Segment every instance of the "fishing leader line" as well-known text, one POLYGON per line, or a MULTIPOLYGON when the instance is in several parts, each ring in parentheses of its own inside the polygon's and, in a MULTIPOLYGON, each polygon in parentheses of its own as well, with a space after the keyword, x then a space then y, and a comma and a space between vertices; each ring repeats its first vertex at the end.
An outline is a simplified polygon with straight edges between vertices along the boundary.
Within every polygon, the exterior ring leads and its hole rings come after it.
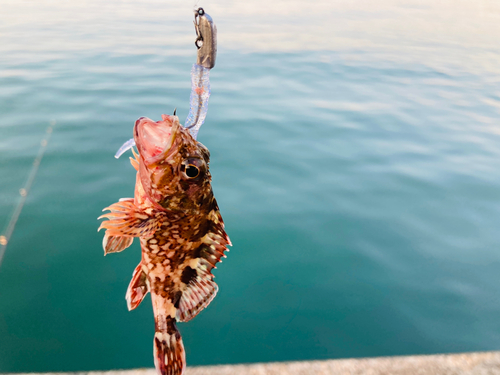
POLYGON ((7 246, 14 231, 17 222, 22 210, 39 167, 46 149, 55 125, 56 121, 51 121, 44 137, 41 141, 38 153, 33 162, 32 167, 25 184, 19 191, 20 197, 19 201, 13 212, 9 221, 2 235, 0 235, 0 267, 1 267, 7 246))

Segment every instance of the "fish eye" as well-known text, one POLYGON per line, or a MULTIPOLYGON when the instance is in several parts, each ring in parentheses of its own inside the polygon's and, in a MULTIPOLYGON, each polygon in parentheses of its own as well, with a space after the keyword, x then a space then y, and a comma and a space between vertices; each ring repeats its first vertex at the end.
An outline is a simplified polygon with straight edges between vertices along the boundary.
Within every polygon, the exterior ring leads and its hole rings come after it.
POLYGON ((184 177, 184 178, 189 179, 195 179, 201 175, 205 164, 202 159, 196 158, 187 158, 181 165, 180 170, 184 177))
POLYGON ((186 166, 185 173, 189 178, 195 178, 199 175, 200 171, 199 168, 191 164, 190 164, 186 166))

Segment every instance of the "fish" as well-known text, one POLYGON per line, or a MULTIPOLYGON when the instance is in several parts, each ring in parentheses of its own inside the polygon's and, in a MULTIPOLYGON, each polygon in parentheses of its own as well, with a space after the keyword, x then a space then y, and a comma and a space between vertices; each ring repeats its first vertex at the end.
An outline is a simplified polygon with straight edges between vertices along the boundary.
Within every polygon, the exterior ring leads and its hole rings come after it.
POLYGON ((105 254, 121 252, 132 244, 134 237, 139 237, 142 255, 140 263, 135 269, 126 293, 128 310, 136 309, 147 294, 151 294, 155 324, 154 346, 154 361, 157 372, 162 375, 182 375, 186 367, 185 352, 181 335, 177 327, 177 322, 186 322, 192 319, 211 303, 218 291, 212 271, 225 255, 231 242, 225 231, 219 208, 211 187, 211 175, 209 171, 210 151, 193 137, 188 129, 180 125, 178 117, 174 115, 162 115, 161 122, 142 117, 135 122, 133 134, 137 152, 132 148, 133 156, 129 161, 137 171, 134 198, 123 198, 103 210, 108 212, 98 218, 103 220, 98 230, 105 229, 103 244, 105 254))

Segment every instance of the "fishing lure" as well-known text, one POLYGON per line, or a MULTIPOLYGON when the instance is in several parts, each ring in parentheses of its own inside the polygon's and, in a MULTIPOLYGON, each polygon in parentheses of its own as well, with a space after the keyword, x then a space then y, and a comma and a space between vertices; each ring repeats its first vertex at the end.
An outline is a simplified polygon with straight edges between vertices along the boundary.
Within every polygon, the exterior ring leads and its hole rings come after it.
POLYGON ((126 143, 118 152, 131 148, 135 157, 130 160, 137 173, 134 198, 124 198, 104 209, 110 212, 99 217, 109 219, 101 223, 99 229, 107 229, 102 243, 105 254, 122 251, 131 245, 134 237, 139 237, 142 251, 142 259, 134 272, 126 294, 129 311, 135 309, 149 292, 151 296, 155 320, 154 352, 155 366, 159 375, 182 375, 186 366, 184 347, 176 323, 191 320, 212 301, 218 290, 211 271, 220 260, 231 243, 224 229, 224 224, 211 187, 211 176, 209 170, 210 153, 206 147, 196 140, 197 132, 205 119, 210 91, 208 73, 215 63, 216 51, 216 29, 212 20, 200 7, 195 14, 196 44, 199 49, 197 61, 192 70, 191 108, 185 127, 180 125, 178 117, 174 115, 162 115, 162 120, 156 122, 143 117, 136 121, 133 132, 134 138, 126 143), (132 148, 135 143, 138 153, 132 148))
MULTIPOLYGON (((197 59, 197 63, 192 65, 191 74, 191 79, 190 110, 185 122, 185 127, 190 130, 191 135, 196 139, 199 129, 203 125, 208 109, 208 101, 211 93, 210 89, 209 72, 215 65, 217 50, 217 30, 212 18, 200 7, 195 12, 195 16, 194 25, 197 36, 195 44, 198 49, 197 59)), ((136 145, 133 137, 123 144, 115 154, 115 158, 119 158, 124 153, 136 145)))

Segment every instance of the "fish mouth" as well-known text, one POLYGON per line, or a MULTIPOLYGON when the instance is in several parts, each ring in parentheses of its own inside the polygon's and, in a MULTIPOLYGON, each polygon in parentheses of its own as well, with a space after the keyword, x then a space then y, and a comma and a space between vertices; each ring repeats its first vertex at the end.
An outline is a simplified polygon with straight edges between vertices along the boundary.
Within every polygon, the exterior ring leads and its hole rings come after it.
POLYGON ((162 120, 156 122, 148 118, 142 117, 137 120, 134 127, 134 137, 138 150, 146 165, 150 166, 168 158, 171 148, 179 129, 179 121, 177 116, 166 115, 162 115, 162 120))

